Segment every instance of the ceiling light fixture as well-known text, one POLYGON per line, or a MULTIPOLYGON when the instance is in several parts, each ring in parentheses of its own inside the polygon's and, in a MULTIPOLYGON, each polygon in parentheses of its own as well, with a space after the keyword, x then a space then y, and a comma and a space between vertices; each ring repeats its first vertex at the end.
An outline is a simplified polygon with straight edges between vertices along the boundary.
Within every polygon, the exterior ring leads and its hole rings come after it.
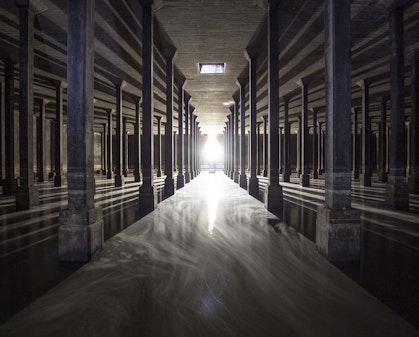
POLYGON ((199 63, 198 65, 200 74, 224 74, 226 65, 225 63, 199 63))

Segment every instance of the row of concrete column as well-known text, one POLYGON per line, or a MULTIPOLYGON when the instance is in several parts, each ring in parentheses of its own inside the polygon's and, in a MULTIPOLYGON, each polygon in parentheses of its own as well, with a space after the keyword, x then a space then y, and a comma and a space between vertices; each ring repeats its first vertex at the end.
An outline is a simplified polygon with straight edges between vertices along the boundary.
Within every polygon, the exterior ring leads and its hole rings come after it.
MULTIPOLYGON (((300 180, 302 186, 309 186, 309 173, 308 152, 313 151, 313 178, 317 177, 322 166, 320 158, 324 158, 325 170, 325 203, 317 212, 316 244, 320 252, 332 260, 339 261, 353 260, 359 257, 360 238, 359 221, 359 213, 351 208, 351 175, 357 171, 357 132, 352 133, 352 115, 354 115, 354 130, 358 130, 358 121, 356 111, 351 108, 352 83, 351 74, 350 40, 350 0, 325 0, 325 32, 326 108, 325 137, 318 137, 323 134, 317 120, 318 109, 313 107, 313 137, 312 148, 308 148, 308 106, 307 102, 309 79, 305 77, 298 82, 301 88, 301 115, 299 119, 299 142, 298 167, 301 171, 300 180), (350 146, 353 137, 354 152, 350 146)), ((389 142, 389 172, 388 177, 382 171, 381 180, 387 179, 386 190, 386 203, 392 208, 408 210, 408 186, 406 182, 405 129, 403 98, 404 53, 403 38, 403 2, 393 1, 388 7, 390 31, 390 120, 391 130, 389 142)), ((268 116, 264 118, 263 175, 267 174, 268 182, 264 198, 268 210, 280 215, 282 210, 282 193, 279 183, 279 138, 278 31, 278 0, 269 0, 268 5, 268 71, 269 95, 268 116)), ((254 45, 246 49, 249 62, 248 84, 244 78, 239 78, 241 115, 233 108, 226 124, 225 133, 227 164, 226 173, 234 180, 236 172, 245 175, 244 151, 246 147, 245 140, 244 90, 247 83, 249 87, 250 161, 249 179, 247 187, 250 195, 258 197, 257 164, 257 133, 258 125, 256 121, 256 60, 259 55, 254 45), (240 138, 237 123, 239 117, 241 121, 240 138), (235 149, 240 142, 240 154, 236 153, 235 149), (240 161, 240 169, 236 166, 240 161)), ((368 87, 372 83, 366 79, 359 83, 362 90, 362 156, 360 181, 367 186, 371 185, 370 121, 368 113, 369 101, 368 87)), ((416 190, 417 176, 417 134, 418 96, 417 53, 411 55, 412 91, 412 119, 411 152, 410 156, 411 166, 409 181, 412 185, 412 191, 416 190)), ((284 144, 282 148, 284 160, 283 181, 289 181, 290 124, 288 118, 288 104, 290 97, 286 95, 283 99, 284 105, 284 144)), ((387 156, 384 146, 386 142, 386 115, 384 101, 381 115, 380 136, 380 164, 383 168, 387 156)), ((246 189, 245 179, 240 179, 240 185, 246 189)))
MULTIPOLYGON (((61 260, 86 261, 103 247, 103 230, 102 211, 94 202, 95 187, 94 176, 94 91, 94 0, 73 0, 68 2, 67 71, 67 81, 54 82, 56 91, 55 146, 55 187, 63 184, 63 90, 67 85, 67 163, 68 207, 59 214, 59 256, 61 260)), ((33 46, 34 16, 46 9, 40 0, 15 0, 19 10, 20 25, 19 102, 19 135, 20 171, 18 185, 14 171, 14 131, 14 62, 9 59, 4 59, 5 69, 4 96, 1 103, 5 106, 5 160, 6 174, 2 190, 6 193, 15 193, 17 210, 30 208, 39 203, 38 191, 34 183, 33 124, 33 88, 34 50, 33 46)), ((157 161, 157 175, 162 177, 161 164, 161 117, 153 115, 153 18, 152 1, 144 0, 142 4, 143 8, 142 61, 142 97, 136 102, 134 130, 134 174, 136 182, 142 180, 139 193, 139 211, 144 215, 153 210, 158 202, 153 180, 154 170, 153 149, 154 141, 153 128, 154 118, 157 123, 157 145, 159 149, 157 161), (142 106, 142 128, 140 124, 140 110, 142 106)), ((166 61, 166 75, 165 178, 164 197, 174 195, 173 166, 176 151, 178 176, 177 188, 181 188, 200 173, 200 128, 193 108, 189 102, 191 98, 184 90, 185 79, 178 79, 179 99, 179 119, 178 145, 175 152, 173 122, 174 57, 176 50, 172 48, 163 48, 163 55, 166 61)), ((103 125, 102 149, 108 177, 112 178, 112 146, 116 147, 116 154, 114 178, 116 186, 122 186, 127 172, 128 153, 127 148, 127 119, 122 112, 123 90, 126 82, 116 82, 116 107, 108 112, 108 123, 103 125), (112 115, 116 113, 116 131, 115 144, 112 144, 112 115)), ((37 156, 38 180, 44 180, 45 156, 43 152, 46 100, 39 100, 37 156)))

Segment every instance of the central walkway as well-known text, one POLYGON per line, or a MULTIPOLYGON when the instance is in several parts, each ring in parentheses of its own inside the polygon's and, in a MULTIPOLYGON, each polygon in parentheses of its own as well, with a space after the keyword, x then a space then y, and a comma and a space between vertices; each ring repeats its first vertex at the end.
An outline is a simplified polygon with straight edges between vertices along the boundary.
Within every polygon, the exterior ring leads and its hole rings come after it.
POLYGON ((316 253, 314 244, 290 228, 280 223, 274 216, 267 212, 261 203, 220 173, 214 174, 203 173, 170 198, 160 203, 156 210, 106 242, 104 251, 55 288, 36 301, 0 328, 1 336, 53 336, 192 336, 225 336, 249 337, 287 336, 419 336, 418 332, 316 253))

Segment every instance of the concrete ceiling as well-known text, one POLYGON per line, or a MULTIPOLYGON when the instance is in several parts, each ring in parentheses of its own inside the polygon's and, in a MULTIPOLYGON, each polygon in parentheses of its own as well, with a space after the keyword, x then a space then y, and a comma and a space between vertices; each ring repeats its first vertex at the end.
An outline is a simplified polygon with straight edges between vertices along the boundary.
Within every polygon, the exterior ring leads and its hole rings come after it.
POLYGON ((198 117, 203 133, 217 132, 222 133, 226 116, 229 112, 228 107, 222 104, 232 100, 232 96, 237 89, 236 80, 247 63, 244 53, 245 49, 265 15, 265 10, 260 7, 255 0, 169 0, 163 2, 161 8, 156 11, 156 17, 169 36, 177 50, 175 64, 185 76, 187 80, 185 89, 192 97, 191 103, 195 108, 195 113, 198 117), (210 62, 226 63, 226 74, 208 75, 199 74, 198 62, 210 62))

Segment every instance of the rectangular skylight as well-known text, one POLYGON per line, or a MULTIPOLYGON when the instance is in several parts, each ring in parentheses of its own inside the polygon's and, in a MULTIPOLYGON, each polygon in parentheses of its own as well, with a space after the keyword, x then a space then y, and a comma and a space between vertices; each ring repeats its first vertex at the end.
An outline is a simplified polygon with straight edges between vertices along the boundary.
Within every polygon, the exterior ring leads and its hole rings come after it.
POLYGON ((199 63, 199 73, 202 74, 224 74, 225 72, 225 63, 199 63))

